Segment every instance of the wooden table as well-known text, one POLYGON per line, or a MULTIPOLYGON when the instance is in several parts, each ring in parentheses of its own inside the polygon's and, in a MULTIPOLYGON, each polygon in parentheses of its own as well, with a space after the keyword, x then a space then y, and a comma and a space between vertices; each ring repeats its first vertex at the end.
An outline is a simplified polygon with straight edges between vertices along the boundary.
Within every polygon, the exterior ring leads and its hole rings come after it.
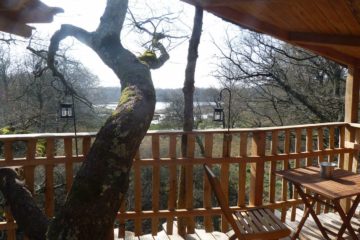
POLYGON ((327 232, 337 236, 337 240, 342 238, 346 228, 353 239, 358 239, 350 223, 350 221, 360 201, 360 175, 347 171, 339 169, 334 170, 332 179, 325 179, 320 177, 320 168, 316 167, 307 167, 305 168, 300 168, 278 171, 277 170, 276 175, 280 176, 294 184, 295 187, 306 207, 302 218, 295 233, 292 237, 292 239, 296 239, 310 213, 325 239, 329 239, 327 232), (313 209, 316 202, 321 202, 328 204, 322 200, 324 198, 330 200, 330 204, 338 213, 342 219, 343 223, 338 233, 335 233, 327 228, 323 227, 313 209), (340 205, 340 200, 346 198, 356 196, 350 209, 347 214, 345 213, 340 205), (304 191, 305 188, 308 191, 304 191))

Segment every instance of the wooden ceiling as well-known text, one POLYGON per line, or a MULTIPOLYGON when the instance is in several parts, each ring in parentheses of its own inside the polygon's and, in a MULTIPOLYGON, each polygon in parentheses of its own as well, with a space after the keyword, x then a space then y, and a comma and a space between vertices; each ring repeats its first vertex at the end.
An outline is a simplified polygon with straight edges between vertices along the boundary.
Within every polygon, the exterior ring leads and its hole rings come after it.
POLYGON ((360 65, 360 0, 181 0, 193 5, 200 6, 205 10, 214 14, 224 19, 247 29, 267 34, 282 40, 312 51, 346 65, 360 65))
POLYGON ((0 31, 9 33, 25 37, 30 37, 32 33, 33 28, 27 24, 31 23, 48 23, 53 21, 53 16, 58 13, 63 12, 62 8, 50 7, 38 0, 0 0, 0 31))

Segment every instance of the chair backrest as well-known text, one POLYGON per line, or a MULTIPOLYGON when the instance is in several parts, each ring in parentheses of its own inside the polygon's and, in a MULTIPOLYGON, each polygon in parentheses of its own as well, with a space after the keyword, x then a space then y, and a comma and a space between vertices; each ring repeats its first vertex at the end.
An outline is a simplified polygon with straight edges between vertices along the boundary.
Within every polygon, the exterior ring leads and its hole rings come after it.
POLYGON ((221 185, 218 179, 212 171, 210 167, 208 165, 204 164, 203 166, 211 186, 215 194, 215 196, 225 217, 232 227, 239 239, 242 239, 240 230, 239 229, 233 217, 232 211, 231 210, 228 205, 228 203, 225 196, 223 191, 222 190, 221 185))

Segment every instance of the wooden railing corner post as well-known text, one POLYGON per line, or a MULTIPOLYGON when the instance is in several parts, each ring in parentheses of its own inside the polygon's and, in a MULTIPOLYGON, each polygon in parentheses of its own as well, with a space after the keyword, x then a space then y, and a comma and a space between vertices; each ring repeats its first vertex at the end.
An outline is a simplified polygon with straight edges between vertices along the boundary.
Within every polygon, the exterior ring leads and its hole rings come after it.
MULTIPOLYGON (((264 171, 265 163, 259 158, 256 162, 252 162, 250 165, 251 176, 250 179, 250 194, 249 199, 250 205, 257 206, 262 205, 263 201, 264 171)), ((265 151, 266 131, 260 131, 258 132, 254 132, 252 140, 252 156, 259 157, 265 156, 265 151)))

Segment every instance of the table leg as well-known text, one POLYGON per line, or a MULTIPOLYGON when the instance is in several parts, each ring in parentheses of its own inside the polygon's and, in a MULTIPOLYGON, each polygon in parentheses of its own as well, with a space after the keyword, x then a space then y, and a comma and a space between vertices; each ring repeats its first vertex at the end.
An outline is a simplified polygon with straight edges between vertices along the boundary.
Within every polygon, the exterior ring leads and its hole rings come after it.
MULTIPOLYGON (((298 237, 303 226, 305 222, 309 215, 309 208, 305 207, 305 210, 302 218, 297 227, 297 229, 295 233, 294 234, 291 239, 294 240, 298 237)), ((311 207, 313 207, 315 205, 316 201, 314 201, 311 203, 311 207)))
POLYGON ((358 195, 355 199, 352 206, 349 211, 347 215, 345 213, 342 208, 340 204, 340 200, 335 200, 333 201, 336 209, 338 212, 340 216, 343 221, 343 223, 338 233, 338 238, 341 238, 344 233, 346 228, 347 228, 350 234, 353 239, 358 239, 355 232, 351 225, 351 219, 353 216, 360 201, 360 195, 358 195))
MULTIPOLYGON (((313 207, 316 201, 314 199, 311 205, 306 196, 306 195, 302 189, 299 185, 294 184, 298 192, 304 203, 306 207, 306 211, 307 209, 309 213, 306 215, 311 214, 315 222, 325 239, 330 240, 324 228, 320 222, 316 214, 313 209, 313 207)), ((302 223, 303 219, 304 219, 304 223, 308 216, 306 216, 305 220, 304 217, 305 217, 305 213, 301 221, 302 223)), ((301 225, 301 228, 298 227, 297 233, 298 235, 302 227, 301 225)), ((303 222, 302 225, 304 224, 303 222)), ((300 224, 299 225, 300 227, 300 224)))

